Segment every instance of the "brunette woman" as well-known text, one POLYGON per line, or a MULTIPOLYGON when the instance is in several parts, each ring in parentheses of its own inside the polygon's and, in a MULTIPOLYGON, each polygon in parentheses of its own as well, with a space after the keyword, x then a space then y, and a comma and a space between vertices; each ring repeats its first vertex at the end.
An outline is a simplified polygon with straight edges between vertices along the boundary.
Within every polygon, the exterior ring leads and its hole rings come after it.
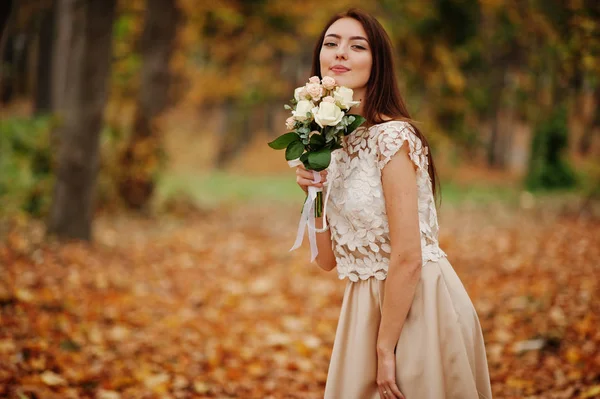
POLYGON ((325 399, 405 398, 410 399, 467 399, 492 398, 482 331, 475 309, 464 287, 438 243, 438 223, 436 209, 436 172, 427 140, 413 122, 401 97, 395 77, 390 39, 378 21, 360 10, 350 10, 332 18, 323 30, 315 47, 312 76, 332 76, 338 84, 354 89, 354 98, 362 100, 359 108, 352 110, 368 119, 366 124, 344 138, 344 148, 334 151, 329 169, 320 173, 324 183, 314 183, 312 173, 301 166, 297 168, 297 181, 303 190, 312 185, 330 190, 327 218, 330 228, 323 229, 323 218, 317 218, 318 265, 328 271, 336 268, 339 277, 347 282, 325 390, 325 399))

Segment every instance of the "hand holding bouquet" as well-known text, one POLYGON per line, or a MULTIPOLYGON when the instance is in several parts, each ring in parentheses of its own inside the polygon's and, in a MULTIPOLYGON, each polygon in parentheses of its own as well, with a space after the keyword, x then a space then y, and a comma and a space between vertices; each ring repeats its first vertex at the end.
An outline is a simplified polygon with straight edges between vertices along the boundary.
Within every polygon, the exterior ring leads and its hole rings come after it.
MULTIPOLYGON (((353 90, 343 86, 338 86, 333 78, 327 76, 322 79, 313 75, 305 85, 294 90, 294 99, 284 107, 291 111, 291 115, 286 121, 286 127, 291 131, 280 136, 268 144, 273 149, 285 149, 285 156, 291 168, 303 164, 307 170, 312 170, 316 183, 320 177, 317 172, 325 169, 331 164, 331 152, 342 147, 342 138, 351 133, 366 120, 362 116, 349 114, 349 109, 361 103, 353 100, 353 90)), ((311 244, 312 262, 316 256, 316 240, 314 224, 314 217, 321 217, 326 206, 323 202, 322 195, 322 189, 310 186, 304 206, 295 245, 291 250, 296 249, 301 244, 305 225, 309 225, 309 240, 311 244)))

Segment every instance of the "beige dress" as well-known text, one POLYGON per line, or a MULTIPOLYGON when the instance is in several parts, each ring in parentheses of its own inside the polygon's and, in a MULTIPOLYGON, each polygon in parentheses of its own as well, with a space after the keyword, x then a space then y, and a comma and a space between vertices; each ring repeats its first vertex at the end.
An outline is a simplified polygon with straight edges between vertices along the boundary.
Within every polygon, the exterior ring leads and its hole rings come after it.
POLYGON ((396 378, 398 386, 407 399, 468 399, 491 398, 491 389, 483 337, 479 321, 469 296, 438 243, 438 223, 431 182, 428 172, 427 150, 407 122, 389 121, 366 129, 360 128, 345 138, 344 148, 334 152, 325 188, 330 190, 327 213, 339 278, 347 280, 325 391, 325 399, 379 399, 376 381, 377 363, 376 344, 383 300, 386 289, 386 278, 391 248, 381 177, 381 171, 404 143, 408 144, 409 156, 417 167, 418 205, 423 263, 422 273, 413 302, 396 347, 396 378))

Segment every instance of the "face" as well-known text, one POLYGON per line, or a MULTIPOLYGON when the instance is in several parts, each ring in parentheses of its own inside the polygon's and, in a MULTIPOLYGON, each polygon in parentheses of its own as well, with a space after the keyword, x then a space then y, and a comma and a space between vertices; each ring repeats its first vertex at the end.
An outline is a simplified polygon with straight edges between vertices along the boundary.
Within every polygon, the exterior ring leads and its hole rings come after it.
POLYGON ((320 66, 322 76, 330 76, 334 78, 339 85, 348 87, 359 93, 366 91, 366 86, 370 75, 372 64, 372 55, 369 43, 364 29, 361 23, 352 18, 341 18, 332 24, 326 32, 320 54, 320 66))

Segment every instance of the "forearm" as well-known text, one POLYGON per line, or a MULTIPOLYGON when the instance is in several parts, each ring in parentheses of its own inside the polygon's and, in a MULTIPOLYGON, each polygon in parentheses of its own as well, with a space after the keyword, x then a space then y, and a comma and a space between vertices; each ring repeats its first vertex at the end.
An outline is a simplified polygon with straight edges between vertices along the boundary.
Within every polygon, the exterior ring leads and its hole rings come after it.
POLYGON ((402 328, 412 304, 418 283, 420 279, 422 266, 420 260, 414 260, 390 264, 385 284, 385 292, 382 310, 382 317, 379 330, 377 342, 377 352, 393 352, 396 344, 400 336, 402 328))
MULTIPOLYGON (((331 232, 332 231, 328 230, 324 232, 317 232, 316 235, 318 254, 316 258, 317 263, 323 270, 329 271, 333 269, 336 265, 336 260, 332 248, 331 232)), ((323 217, 319 217, 315 219, 315 227, 320 230, 323 226, 323 217)))

